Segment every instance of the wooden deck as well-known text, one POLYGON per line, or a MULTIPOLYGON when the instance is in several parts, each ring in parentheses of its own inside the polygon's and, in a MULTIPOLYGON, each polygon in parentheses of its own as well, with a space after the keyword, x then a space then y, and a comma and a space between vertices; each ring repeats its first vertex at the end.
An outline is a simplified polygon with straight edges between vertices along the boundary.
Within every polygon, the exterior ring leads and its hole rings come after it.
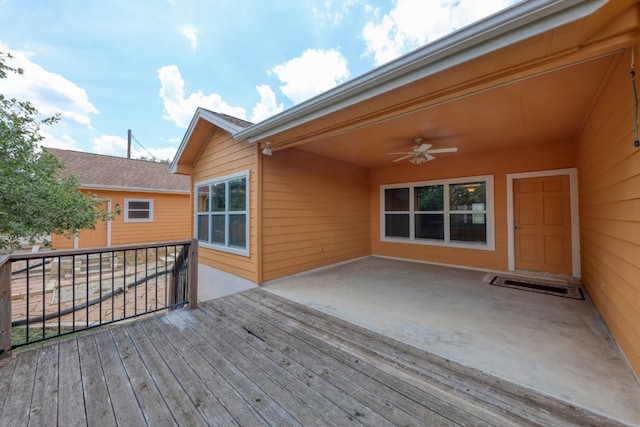
POLYGON ((391 425, 465 425, 616 426, 616 422, 454 363, 282 298, 260 289, 256 289, 204 303, 196 310, 182 309, 154 317, 104 329, 18 352, 0 363, 0 426, 49 425, 85 425, 100 426, 123 425, 240 426, 391 425))

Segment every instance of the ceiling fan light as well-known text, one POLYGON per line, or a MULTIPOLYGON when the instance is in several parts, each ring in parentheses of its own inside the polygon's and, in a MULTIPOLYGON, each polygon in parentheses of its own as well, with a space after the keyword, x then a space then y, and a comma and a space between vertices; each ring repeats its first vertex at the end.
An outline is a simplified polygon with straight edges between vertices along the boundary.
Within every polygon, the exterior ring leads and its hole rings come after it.
POLYGON ((416 164, 422 164, 426 162, 427 160, 424 156, 420 155, 416 155, 411 159, 410 160, 411 163, 416 164))

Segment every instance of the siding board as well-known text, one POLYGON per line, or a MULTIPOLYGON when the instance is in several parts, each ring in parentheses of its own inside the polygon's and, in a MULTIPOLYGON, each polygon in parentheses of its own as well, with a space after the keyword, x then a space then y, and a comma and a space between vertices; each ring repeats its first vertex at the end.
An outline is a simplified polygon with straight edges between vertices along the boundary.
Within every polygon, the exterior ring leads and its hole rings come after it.
MULTIPOLYGON (((603 233, 589 229, 583 229, 581 237, 584 241, 582 242, 584 247, 597 246, 605 250, 609 253, 614 254, 628 264, 640 269, 640 265, 637 260, 640 260, 640 246, 637 245, 631 242, 624 241, 603 233)), ((630 283, 640 291, 640 282, 632 282, 630 283)), ((636 277, 640 277, 639 273, 636 277)))
MULTIPOLYGON (((96 190, 90 192, 98 197, 110 199, 113 211, 118 204, 122 210, 122 214, 115 217, 111 224, 111 245, 117 245, 133 244, 186 239, 191 236, 191 222, 190 215, 191 203, 190 194, 181 194, 96 190), (124 222, 124 199, 148 199, 153 200, 153 222, 124 222)), ((68 249, 73 248, 74 240, 54 235, 52 239, 52 244, 55 249, 68 249)))
POLYGON ((634 105, 629 78, 630 49, 627 49, 604 85, 580 136, 576 147, 579 175, 583 282, 592 298, 636 373, 640 376, 640 296, 638 281, 640 274, 640 152, 633 147, 633 123, 634 105))
POLYGON ((370 250, 368 226, 369 214, 368 174, 367 169, 292 149, 275 152, 273 156, 263 158, 262 187, 262 225, 263 279, 267 280, 368 255, 370 250))
MULTIPOLYGON (((207 247, 201 246, 199 253, 199 262, 208 266, 219 269, 255 282, 258 280, 257 251, 257 185, 257 146, 249 143, 235 141, 228 133, 220 131, 212 134, 194 163, 192 173, 192 183, 197 183, 239 172, 249 170, 249 216, 250 220, 249 231, 249 256, 238 255, 207 247)), ((194 206, 192 205, 190 210, 192 217, 194 214, 194 206)))

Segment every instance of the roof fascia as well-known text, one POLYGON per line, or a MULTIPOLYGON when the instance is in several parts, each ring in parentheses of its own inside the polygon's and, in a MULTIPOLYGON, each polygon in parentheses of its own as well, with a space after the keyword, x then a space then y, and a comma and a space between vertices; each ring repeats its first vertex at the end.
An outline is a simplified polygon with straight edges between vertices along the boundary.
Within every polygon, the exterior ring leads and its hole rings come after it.
POLYGON ((254 142, 356 104, 439 72, 475 59, 494 51, 573 21, 586 17, 605 4, 609 0, 527 0, 495 14, 424 46, 341 85, 272 117, 233 134, 234 139, 254 142))
POLYGON ((160 189, 137 187, 110 186, 108 185, 85 184, 80 184, 77 188, 84 190, 116 191, 127 192, 138 192, 151 193, 174 194, 190 194, 190 190, 180 190, 164 189, 160 189))
POLYGON ((228 132, 232 135, 242 130, 243 128, 222 118, 211 111, 198 107, 188 127, 170 167, 170 171, 173 173, 177 173, 177 166, 184 151, 195 129, 199 120, 202 119, 228 132))

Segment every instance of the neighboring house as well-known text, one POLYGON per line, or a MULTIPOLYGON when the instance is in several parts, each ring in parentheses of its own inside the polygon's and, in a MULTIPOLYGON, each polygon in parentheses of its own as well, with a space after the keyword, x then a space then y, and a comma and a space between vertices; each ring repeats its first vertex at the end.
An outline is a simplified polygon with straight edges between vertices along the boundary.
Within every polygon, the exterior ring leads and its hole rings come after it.
POLYGON ((640 372, 640 149, 635 146, 635 105, 631 74, 632 63, 639 64, 640 6, 638 0, 533 0, 524 2, 434 42, 262 122, 253 125, 198 108, 171 167, 175 173, 191 175, 194 198, 193 233, 200 241, 200 259, 206 275, 224 271, 254 284, 368 255, 393 257, 447 265, 503 271, 535 271, 580 277, 636 372, 640 372), (419 137, 433 149, 457 148, 457 152, 434 152, 429 156, 411 151, 419 137))
POLYGON ((190 238, 191 234, 190 205, 190 177, 172 174, 168 164, 52 148, 44 149, 57 157, 66 167, 60 172, 62 176, 74 175, 78 177, 79 189, 86 194, 92 194, 105 199, 105 210, 114 211, 119 208, 122 213, 109 222, 98 221, 95 230, 81 230, 75 238, 68 238, 58 235, 52 235, 52 246, 56 249, 82 248, 156 242, 190 238))

